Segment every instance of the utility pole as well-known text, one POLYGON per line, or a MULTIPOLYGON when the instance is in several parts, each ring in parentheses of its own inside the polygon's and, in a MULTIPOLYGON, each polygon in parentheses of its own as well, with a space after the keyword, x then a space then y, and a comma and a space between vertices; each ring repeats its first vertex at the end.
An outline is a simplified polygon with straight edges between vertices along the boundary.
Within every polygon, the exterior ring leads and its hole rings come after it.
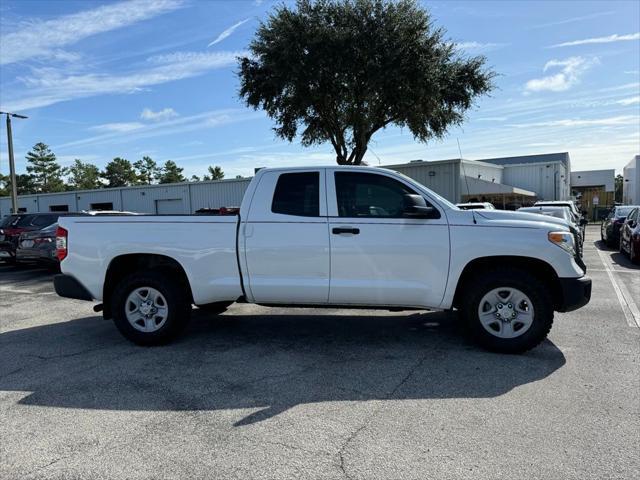
POLYGON ((11 189, 12 207, 12 213, 18 213, 17 188, 17 183, 14 158, 12 136, 11 121, 11 117, 26 119, 29 117, 23 115, 7 112, 0 112, 0 114, 5 114, 6 116, 7 133, 8 143, 8 152, 10 172, 11 189))

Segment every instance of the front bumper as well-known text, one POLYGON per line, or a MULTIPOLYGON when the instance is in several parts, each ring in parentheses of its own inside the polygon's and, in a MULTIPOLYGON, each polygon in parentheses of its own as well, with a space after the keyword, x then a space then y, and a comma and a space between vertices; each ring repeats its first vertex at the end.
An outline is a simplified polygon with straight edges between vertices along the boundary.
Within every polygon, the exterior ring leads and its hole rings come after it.
POLYGON ((54 275, 53 283, 54 281, 54 289, 59 296, 75 299, 91 301, 93 298, 91 294, 80 282, 70 275, 62 274, 54 275))
POLYGON ((585 305, 590 301, 592 288, 592 282, 590 278, 586 276, 578 278, 559 278, 559 280, 562 292, 561 301, 557 309, 560 312, 569 312, 580 308, 585 305))

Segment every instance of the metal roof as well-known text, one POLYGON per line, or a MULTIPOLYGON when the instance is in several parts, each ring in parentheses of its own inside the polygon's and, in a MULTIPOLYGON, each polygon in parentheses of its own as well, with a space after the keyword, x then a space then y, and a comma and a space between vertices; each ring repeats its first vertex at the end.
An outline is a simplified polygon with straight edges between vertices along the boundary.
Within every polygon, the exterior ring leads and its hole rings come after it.
POLYGON ((500 165, 509 165, 528 164, 541 163, 562 162, 568 170, 569 166, 569 156, 568 152, 560 152, 558 153, 536 154, 532 155, 516 156, 511 157, 485 158, 481 159, 481 161, 500 165))

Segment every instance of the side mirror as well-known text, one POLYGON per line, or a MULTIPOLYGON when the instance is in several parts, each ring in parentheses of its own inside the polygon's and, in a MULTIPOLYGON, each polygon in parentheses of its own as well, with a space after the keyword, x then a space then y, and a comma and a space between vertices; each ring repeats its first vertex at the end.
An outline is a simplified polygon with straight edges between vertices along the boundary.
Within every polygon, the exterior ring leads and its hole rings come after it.
POLYGON ((433 207, 427 205, 425 200, 421 195, 411 194, 405 194, 403 197, 403 216, 410 218, 424 218, 435 219, 440 218, 440 214, 438 210, 433 207))

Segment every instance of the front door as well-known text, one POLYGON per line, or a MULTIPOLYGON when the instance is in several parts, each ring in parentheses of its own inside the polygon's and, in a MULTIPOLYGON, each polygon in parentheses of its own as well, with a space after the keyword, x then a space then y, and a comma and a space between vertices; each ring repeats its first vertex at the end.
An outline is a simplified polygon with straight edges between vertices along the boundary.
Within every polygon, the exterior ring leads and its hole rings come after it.
POLYGON ((438 209, 441 218, 433 219, 407 218, 404 213, 404 194, 418 194, 410 185, 383 173, 335 169, 327 171, 329 222, 329 234, 331 249, 331 276, 329 299, 330 304, 409 306, 438 307, 442 301, 447 281, 449 261, 449 243, 448 226, 443 213, 427 198, 428 204, 438 209))

